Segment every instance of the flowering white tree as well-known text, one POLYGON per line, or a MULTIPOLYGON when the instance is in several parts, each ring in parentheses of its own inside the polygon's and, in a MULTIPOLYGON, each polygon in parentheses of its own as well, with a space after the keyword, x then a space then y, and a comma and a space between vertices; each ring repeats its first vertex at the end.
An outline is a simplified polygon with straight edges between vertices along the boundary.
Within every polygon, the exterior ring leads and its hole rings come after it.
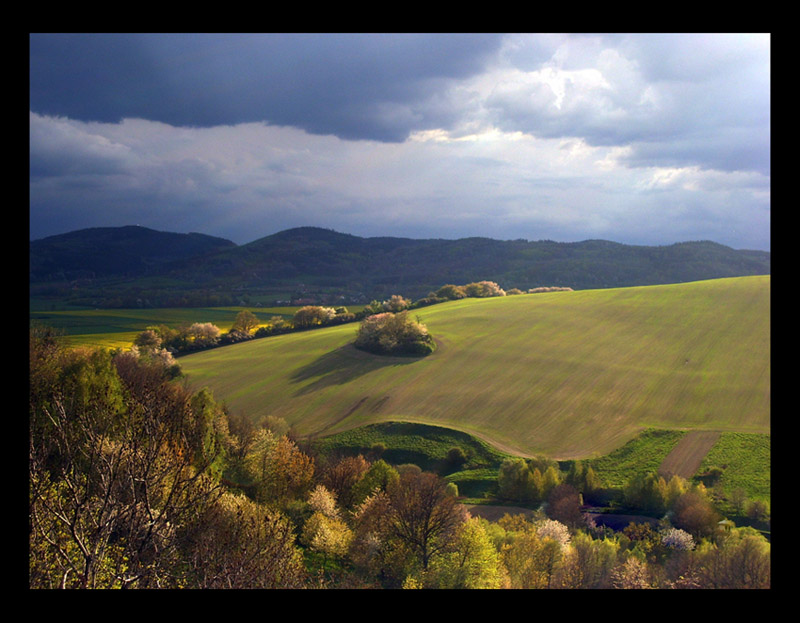
POLYGON ((537 535, 541 538, 549 538, 557 542, 562 548, 562 549, 568 545, 570 541, 570 536, 568 527, 564 524, 556 520, 548 519, 539 524, 537 531, 537 535))
POLYGON ((387 300, 382 303, 383 307, 386 311, 396 313, 408 309, 412 302, 399 295, 393 295, 387 300))
POLYGON ((691 534, 683 530, 673 527, 662 531, 661 538, 662 544, 671 549, 682 551, 690 551, 694 549, 695 543, 691 534))
POLYGON ((194 323, 189 327, 188 334, 196 346, 203 347, 212 346, 217 344, 221 334, 221 329, 209 322, 204 323, 194 323))
POLYGON ((346 553, 353 538, 353 533, 347 525, 341 518, 339 508, 337 507, 335 494, 322 485, 318 485, 309 495, 308 501, 310 506, 314 511, 303 526, 302 539, 312 550, 321 552, 325 557, 329 555, 342 556, 346 553))
POLYGON ((320 512, 327 517, 338 518, 340 514, 339 510, 337 506, 336 495, 323 485, 319 485, 310 492, 308 500, 309 505, 314 512, 320 512))

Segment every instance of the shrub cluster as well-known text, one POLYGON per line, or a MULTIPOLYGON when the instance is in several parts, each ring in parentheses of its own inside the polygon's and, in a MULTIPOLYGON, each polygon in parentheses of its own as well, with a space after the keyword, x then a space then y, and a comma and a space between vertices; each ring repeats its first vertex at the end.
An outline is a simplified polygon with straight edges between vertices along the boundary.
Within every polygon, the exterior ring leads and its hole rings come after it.
POLYGON ((573 288, 569 287, 562 287, 554 286, 546 287, 538 287, 529 289, 527 293, 555 292, 558 291, 573 291, 573 288))
POLYGON ((356 347, 369 352, 386 355, 426 355, 432 353, 435 347, 433 340, 424 325, 409 318, 407 312, 392 313, 385 312, 370 316, 363 320, 357 333, 355 343, 356 347))
POLYGON ((506 292, 496 283, 491 281, 481 281, 479 282, 474 282, 461 286, 450 284, 445 285, 440 288, 434 293, 437 297, 449 300, 455 300, 467 297, 481 298, 499 296, 505 296, 506 292))

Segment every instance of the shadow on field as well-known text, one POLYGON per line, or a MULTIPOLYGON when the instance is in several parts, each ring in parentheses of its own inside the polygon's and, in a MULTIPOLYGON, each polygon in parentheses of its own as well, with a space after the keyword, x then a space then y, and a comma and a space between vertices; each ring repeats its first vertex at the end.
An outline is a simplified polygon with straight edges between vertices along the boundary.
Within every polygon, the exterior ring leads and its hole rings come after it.
POLYGON ((294 373, 291 378, 291 383, 301 383, 313 379, 313 381, 297 390, 296 395, 302 395, 335 385, 341 385, 361 376, 376 370, 390 366, 409 365, 421 359, 416 357, 382 356, 368 353, 357 349, 350 343, 323 355, 316 360, 294 373))

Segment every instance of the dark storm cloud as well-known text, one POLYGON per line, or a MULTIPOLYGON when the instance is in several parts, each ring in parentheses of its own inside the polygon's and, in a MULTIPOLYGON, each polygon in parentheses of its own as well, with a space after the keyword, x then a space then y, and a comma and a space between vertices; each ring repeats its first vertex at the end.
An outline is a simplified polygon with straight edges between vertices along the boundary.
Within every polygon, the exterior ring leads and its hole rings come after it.
POLYGON ((277 125, 290 125, 317 134, 331 134, 347 139, 404 140, 412 130, 441 126, 444 111, 425 107, 431 92, 445 87, 450 80, 465 78, 481 70, 487 58, 498 49, 502 37, 491 35, 366 34, 362 35, 312 34, 33 34, 30 39, 30 99, 32 112, 89 121, 116 122, 124 118, 144 118, 181 126, 213 126, 262 121, 277 125))

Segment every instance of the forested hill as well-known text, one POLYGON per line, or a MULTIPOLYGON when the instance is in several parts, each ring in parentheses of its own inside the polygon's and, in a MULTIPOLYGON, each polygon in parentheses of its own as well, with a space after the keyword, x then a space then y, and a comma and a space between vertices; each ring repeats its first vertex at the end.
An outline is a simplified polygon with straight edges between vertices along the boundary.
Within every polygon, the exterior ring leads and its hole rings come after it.
POLYGON ((684 242, 666 246, 634 246, 599 240, 570 243, 518 240, 502 241, 485 238, 443 239, 414 239, 391 237, 365 238, 314 227, 289 229, 240 246, 225 240, 197 234, 166 234, 138 228, 118 228, 119 242, 115 242, 114 229, 84 230, 31 243, 31 282, 40 282, 73 271, 79 267, 83 277, 93 272, 95 277, 123 275, 127 278, 160 275, 195 288, 244 292, 312 290, 342 293, 346 299, 375 298, 395 293, 418 299, 447 283, 461 284, 483 280, 496 281, 501 287, 526 289, 541 286, 567 286, 577 289, 617 287, 671 283, 770 273, 770 252, 736 250, 710 241, 684 242), (69 245, 70 237, 80 238, 80 244, 69 245))
POLYGON ((30 281, 37 282, 59 279, 74 279, 100 277, 137 277, 163 273, 168 265, 180 260, 196 258, 236 245, 231 241, 198 233, 183 234, 158 231, 139 226, 89 228, 30 242, 30 281))

